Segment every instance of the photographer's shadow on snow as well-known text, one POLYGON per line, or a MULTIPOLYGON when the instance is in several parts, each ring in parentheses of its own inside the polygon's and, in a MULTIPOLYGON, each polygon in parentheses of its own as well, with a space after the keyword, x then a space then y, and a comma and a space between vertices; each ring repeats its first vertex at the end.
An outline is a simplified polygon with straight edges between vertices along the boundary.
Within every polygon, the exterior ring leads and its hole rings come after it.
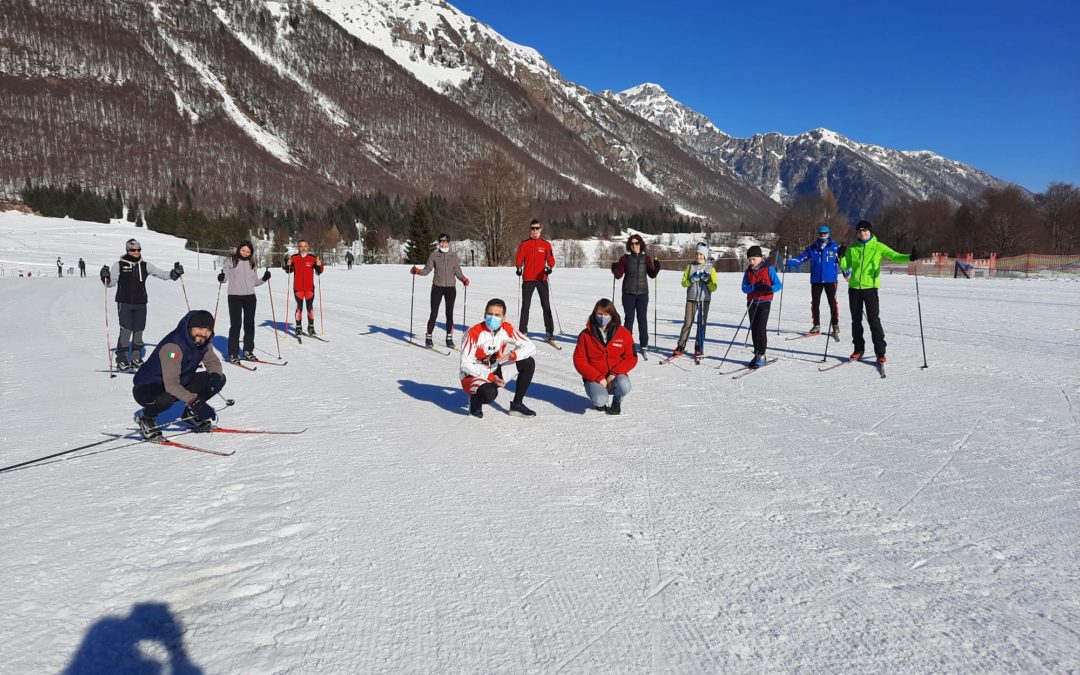
POLYGON ((204 671, 191 662, 183 645, 183 627, 173 615, 166 603, 135 603, 127 616, 108 616, 99 620, 89 629, 67 668, 63 671, 64 675, 84 675, 105 673, 147 675, 168 672, 177 675, 201 675, 204 671))
MULTIPOLYGON (((418 382, 403 379, 398 381, 400 389, 403 393, 417 400, 430 402, 449 412, 468 415, 468 395, 459 387, 452 387, 418 382)), ((547 402, 564 411, 576 414, 584 414, 592 406, 589 399, 566 390, 538 383, 534 381, 529 388, 526 400, 533 399, 547 402)), ((507 381, 506 393, 501 396, 508 402, 516 388, 516 380, 507 381)), ((496 400, 496 409, 501 409, 496 400)))

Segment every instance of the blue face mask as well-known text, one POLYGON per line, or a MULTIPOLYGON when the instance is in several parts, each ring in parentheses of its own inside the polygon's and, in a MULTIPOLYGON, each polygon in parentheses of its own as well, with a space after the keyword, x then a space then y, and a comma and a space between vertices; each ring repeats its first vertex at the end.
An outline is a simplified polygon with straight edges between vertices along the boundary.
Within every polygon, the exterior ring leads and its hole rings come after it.
POLYGON ((498 331, 501 326, 502 322, 502 317, 497 316, 489 314, 485 316, 484 321, 488 328, 493 332, 498 331))
POLYGON ((607 315, 597 314, 594 317, 594 321, 602 328, 606 328, 610 322, 611 317, 607 315))

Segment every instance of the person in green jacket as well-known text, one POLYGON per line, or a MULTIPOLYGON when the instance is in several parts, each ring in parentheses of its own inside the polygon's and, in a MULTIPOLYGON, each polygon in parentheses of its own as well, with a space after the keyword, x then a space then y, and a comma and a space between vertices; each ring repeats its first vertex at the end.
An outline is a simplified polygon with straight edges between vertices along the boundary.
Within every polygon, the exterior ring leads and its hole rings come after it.
POLYGON ((853 352, 850 359, 861 360, 865 347, 862 319, 864 308, 871 333, 875 354, 879 363, 886 362, 886 342, 879 316, 879 297, 881 258, 885 257, 895 262, 911 262, 919 259, 914 245, 910 254, 898 253, 874 237, 872 223, 862 219, 856 226, 857 238, 841 257, 840 267, 844 276, 849 282, 848 297, 852 323, 853 352))
POLYGON ((685 268, 681 283, 687 290, 687 295, 684 313, 684 321, 673 357, 679 357, 684 351, 691 328, 695 321, 699 322, 695 341, 695 359, 700 360, 703 355, 705 336, 705 328, 707 324, 711 293, 717 291, 717 276, 711 262, 706 261, 710 249, 703 241, 696 248, 695 261, 685 268))

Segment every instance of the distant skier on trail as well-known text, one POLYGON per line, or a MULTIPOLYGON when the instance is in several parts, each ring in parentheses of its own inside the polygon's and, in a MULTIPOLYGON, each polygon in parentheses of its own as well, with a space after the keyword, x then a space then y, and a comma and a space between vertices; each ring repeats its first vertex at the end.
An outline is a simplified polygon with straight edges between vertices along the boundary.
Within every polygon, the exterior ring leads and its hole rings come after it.
POLYGON ((243 326, 243 359, 251 361, 258 360, 254 354, 254 331, 256 302, 255 287, 262 285, 272 277, 268 268, 261 276, 257 271, 253 254, 253 245, 251 241, 245 240, 239 243, 234 253, 226 259, 218 276, 219 284, 228 281, 227 293, 230 322, 228 341, 228 357, 231 362, 237 362, 241 359, 240 344, 240 331, 243 326))
POLYGON ((647 316, 649 300, 648 279, 656 277, 660 270, 659 261, 646 254, 646 245, 640 234, 634 233, 627 239, 626 252, 617 262, 612 264, 612 271, 616 279, 623 279, 622 292, 622 301, 625 317, 625 327, 632 332, 636 315, 637 319, 640 351, 644 352, 648 349, 649 341, 647 316))
POLYGON ((61 260, 61 257, 58 256, 56 263, 58 270, 58 277, 62 278, 63 276, 63 264, 61 260))
POLYGON ((323 265, 320 258, 309 253, 309 246, 306 240, 299 240, 298 245, 298 253, 290 257, 284 264, 284 269, 294 276, 293 285, 294 296, 297 303, 295 317, 296 336, 302 335, 302 328, 303 308, 306 302, 308 325, 308 335, 315 336, 314 319, 315 273, 320 275, 323 271, 323 265))
POLYGON ((478 418, 483 418, 483 405, 494 401, 500 388, 505 387, 507 383, 503 376, 503 366, 514 364, 518 373, 514 397, 509 407, 508 414, 521 417, 532 417, 536 414, 522 402, 534 376, 535 364, 533 357, 537 347, 525 334, 504 321, 506 310, 505 301, 494 297, 486 304, 484 320, 470 328, 463 339, 460 362, 460 378, 463 389, 469 394, 470 414, 478 418))
POLYGON ((579 335, 573 358, 575 368, 582 377, 585 389, 596 410, 618 416, 621 412, 621 403, 629 394, 632 389, 628 374, 637 364, 632 333, 624 327, 613 302, 605 297, 596 302, 584 329, 579 335))
POLYGON ((785 259, 784 266, 795 267, 810 260, 811 302, 812 325, 807 334, 820 334, 820 315, 819 308, 822 292, 825 293, 829 306, 831 321, 829 334, 835 339, 839 340, 839 313, 836 295, 839 276, 839 258, 844 252, 844 247, 831 239, 829 226, 823 224, 818 227, 818 238, 798 256, 785 259))
POLYGON ((454 324, 453 319, 454 306, 456 298, 456 278, 466 286, 470 283, 468 278, 463 274, 457 254, 450 251, 449 236, 444 233, 438 235, 438 248, 430 254, 425 265, 422 269, 415 266, 409 267, 412 275, 426 276, 435 270, 430 295, 430 310, 425 337, 425 347, 433 347, 433 334, 440 304, 445 299, 446 329, 446 346, 451 349, 455 348, 453 337, 454 324))
POLYGON ((687 290, 687 297, 684 309, 684 321, 676 348, 671 357, 680 357, 685 350, 691 328, 699 319, 698 311, 700 305, 700 321, 695 340, 695 359, 702 358, 711 294, 717 290, 717 278, 715 270, 707 260, 709 250, 707 245, 703 242, 696 247, 695 262, 688 265, 684 270, 681 283, 687 290))
POLYGON ((548 278, 556 264, 551 243, 541 237, 542 224, 534 218, 530 224, 530 237, 519 243, 516 258, 516 274, 522 278, 521 293, 521 305, 519 327, 522 334, 527 334, 531 302, 534 291, 539 294, 545 328, 545 341, 554 345, 554 322, 551 310, 548 278))
POLYGON ((764 257, 760 246, 754 245, 747 250, 748 266, 742 278, 742 290, 747 296, 747 311, 754 349, 754 356, 747 365, 751 368, 758 368, 766 365, 767 336, 767 324, 774 292, 782 288, 781 281, 774 268, 764 257))
POLYGON ((144 344, 142 335, 146 322, 148 298, 146 290, 146 280, 151 276, 164 280, 178 280, 185 271, 179 262, 175 262, 173 268, 166 272, 142 259, 140 243, 133 238, 126 241, 126 254, 110 267, 103 266, 100 273, 101 280, 106 287, 117 287, 115 298, 117 302, 120 328, 115 354, 117 368, 122 371, 141 366, 144 344))
POLYGON ((845 278, 849 280, 849 308, 851 313, 853 349, 850 360, 860 360, 865 350, 865 343, 862 322, 864 308, 870 329, 877 362, 882 364, 886 362, 886 340, 879 316, 879 305, 878 290, 880 286, 880 270, 882 256, 900 263, 913 262, 919 258, 914 245, 910 254, 898 253, 874 237, 872 223, 862 219, 856 226, 857 238, 846 250, 840 261, 840 266, 845 278))
POLYGON ((80 278, 86 277, 86 264, 84 260, 80 257, 78 263, 78 267, 80 274, 80 278))
POLYGON ((184 316, 173 331, 163 338, 134 377, 133 397, 143 408, 137 419, 142 435, 148 439, 160 438, 162 434, 155 418, 179 401, 186 403, 181 419, 199 431, 208 431, 216 420, 216 413, 207 401, 223 389, 226 380, 221 363, 211 346, 214 326, 213 314, 205 310, 192 310, 184 316), (201 363, 206 370, 196 372, 201 363))
POLYGON ((351 270, 353 265, 354 259, 355 259, 351 251, 348 251, 345 256, 347 266, 347 270, 351 270))

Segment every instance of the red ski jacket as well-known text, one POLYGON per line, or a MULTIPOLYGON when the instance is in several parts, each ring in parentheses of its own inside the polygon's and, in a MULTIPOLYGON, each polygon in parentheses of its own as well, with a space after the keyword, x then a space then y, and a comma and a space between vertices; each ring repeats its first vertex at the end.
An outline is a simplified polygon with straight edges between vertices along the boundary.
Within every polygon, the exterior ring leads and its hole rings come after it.
POLYGON ((293 286, 295 292, 314 292, 315 288, 314 277, 315 273, 321 274, 323 269, 322 265, 316 265, 316 256, 309 254, 303 257, 298 253, 290 257, 286 270, 294 275, 293 286))
POLYGON ((573 358, 574 365, 585 381, 599 382, 611 373, 626 375, 637 365, 637 357, 635 353, 633 336, 626 328, 619 326, 612 331, 610 325, 608 331, 609 339, 605 345, 599 338, 599 328, 591 325, 580 333, 573 358))
POLYGON ((520 242, 516 256, 516 267, 523 268, 522 281, 545 281, 548 275, 544 273, 545 266, 554 268, 555 264, 551 243, 543 238, 529 238, 520 242))

